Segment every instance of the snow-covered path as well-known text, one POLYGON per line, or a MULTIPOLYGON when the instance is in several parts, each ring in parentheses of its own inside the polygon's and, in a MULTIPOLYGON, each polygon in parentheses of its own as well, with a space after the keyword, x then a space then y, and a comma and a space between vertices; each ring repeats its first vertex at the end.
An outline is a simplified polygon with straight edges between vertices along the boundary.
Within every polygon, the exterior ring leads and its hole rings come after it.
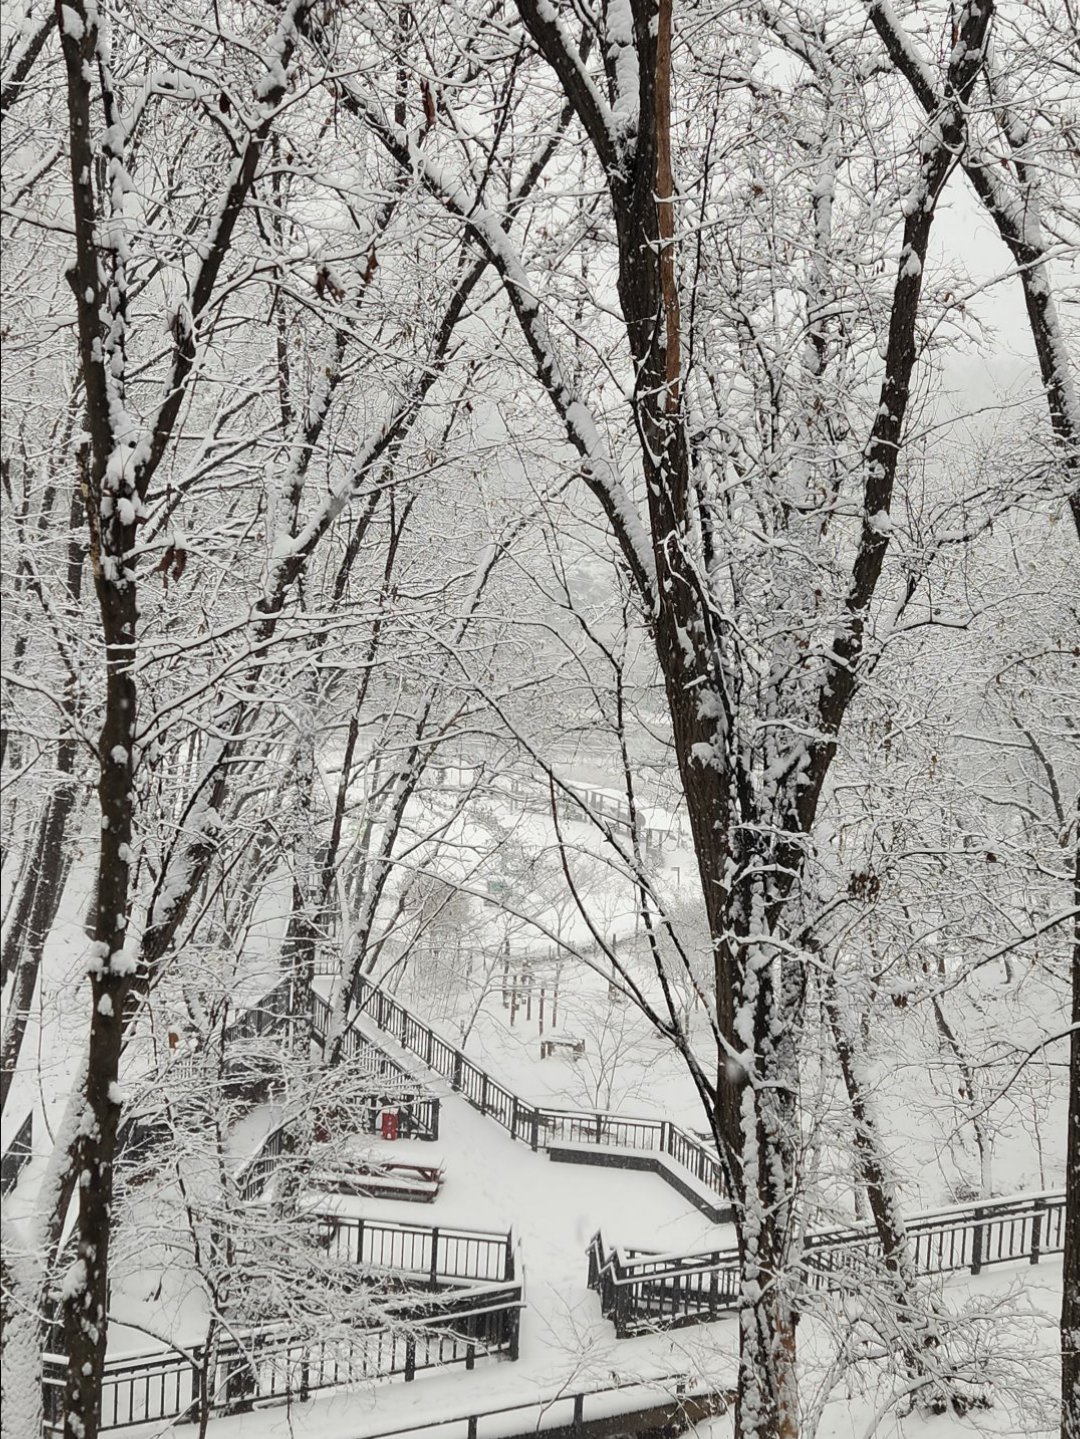
MULTIPOLYGON (((704 1248, 731 1243, 731 1230, 713 1226, 657 1176, 638 1172, 553 1163, 542 1153, 533 1153, 440 1084, 443 1109, 438 1151, 445 1165, 445 1187, 433 1205, 351 1198, 340 1200, 343 1211, 368 1217, 514 1231, 524 1266, 526 1301, 518 1362, 480 1362, 474 1370, 419 1377, 409 1385, 396 1381, 214 1422, 214 1433, 239 1439, 358 1439, 436 1424, 430 1433, 449 1439, 465 1434, 467 1416, 504 1406, 529 1405, 520 1415, 480 1425, 478 1433, 530 1432, 556 1396, 603 1388, 624 1379, 665 1379, 676 1374, 724 1387, 734 1384, 736 1333, 732 1318, 690 1330, 618 1341, 587 1286, 586 1243, 599 1226, 611 1242, 657 1249, 704 1248), (444 1422, 461 1415, 460 1427, 444 1422)), ((566 1423, 570 1416, 567 1402, 548 1411, 545 1424, 566 1423)))
MULTIPOLYGON (((444 1165, 446 1182, 432 1204, 335 1195, 326 1202, 337 1211, 367 1218, 513 1232, 524 1273, 525 1295, 519 1361, 480 1361, 472 1373, 459 1369, 421 1375, 410 1384, 395 1380, 213 1421, 213 1433, 242 1439, 360 1439, 402 1431, 437 1434, 446 1439, 466 1435, 468 1416, 521 1405, 512 1414, 482 1422, 477 1435, 534 1431, 572 1418, 572 1396, 635 1380, 661 1381, 659 1386, 590 1398, 589 1414, 618 1411, 665 1399, 674 1389, 673 1375, 728 1388, 734 1381, 736 1329, 731 1319, 695 1329, 619 1341, 587 1284, 586 1244, 601 1226, 607 1242, 656 1249, 699 1249, 731 1243, 731 1230, 714 1226, 659 1177, 648 1173, 553 1162, 516 1141, 439 1080, 433 1085, 443 1102, 438 1143, 371 1141, 388 1156, 429 1152, 444 1165)), ((145 1339, 117 1325, 110 1353, 145 1347, 145 1339)), ((159 1435, 170 1427, 159 1423, 136 1432, 159 1435)))

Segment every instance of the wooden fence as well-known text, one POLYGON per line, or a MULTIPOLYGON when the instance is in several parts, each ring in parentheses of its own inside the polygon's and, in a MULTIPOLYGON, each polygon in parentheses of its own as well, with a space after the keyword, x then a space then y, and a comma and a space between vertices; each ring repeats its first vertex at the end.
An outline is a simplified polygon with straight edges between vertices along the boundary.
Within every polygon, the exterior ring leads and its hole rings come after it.
MULTIPOLYGON (((684 1255, 662 1255, 629 1250, 608 1250, 598 1232, 588 1247, 589 1287, 599 1294, 603 1313, 614 1322, 619 1338, 652 1330, 707 1322, 739 1307, 740 1265, 736 1248, 684 1255)), ((1057 1192, 984 1202, 915 1216, 906 1223, 909 1251, 917 1273, 924 1276, 965 1271, 975 1274, 991 1265, 1025 1259, 1034 1265, 1043 1256, 1064 1249, 1065 1194, 1057 1192)), ((796 1272, 799 1282, 817 1290, 862 1289, 882 1271, 883 1259, 874 1227, 862 1224, 845 1230, 822 1231, 807 1236, 796 1272)))

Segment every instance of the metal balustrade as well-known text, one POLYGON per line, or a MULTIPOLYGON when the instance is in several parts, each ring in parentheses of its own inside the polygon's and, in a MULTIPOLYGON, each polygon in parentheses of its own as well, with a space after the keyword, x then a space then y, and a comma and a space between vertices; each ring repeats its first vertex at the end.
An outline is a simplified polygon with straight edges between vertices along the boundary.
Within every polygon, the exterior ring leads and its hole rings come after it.
MULTIPOLYGON (((416 1088, 416 1078, 396 1060, 359 1030, 354 1019, 342 1033, 342 1053, 346 1059, 363 1060, 365 1069, 375 1078, 386 1079, 392 1084, 416 1088)), ((439 1138, 440 1104, 438 1097, 430 1094, 415 1094, 405 1100, 395 1101, 402 1124, 402 1136, 434 1141, 439 1138)), ((331 1005, 314 991, 310 990, 312 1037, 321 1048, 325 1049, 331 1018, 331 1005)), ((378 1111, 377 1094, 373 1091, 371 1104, 360 1108, 351 1116, 363 1133, 375 1133, 378 1111)))
MULTIPOLYGON (((513 1234, 419 1225, 313 1213, 311 1217, 332 1259, 360 1269, 365 1279, 389 1278, 402 1291, 382 1297, 382 1320, 330 1338, 291 1331, 287 1324, 272 1324, 233 1331, 211 1343, 107 1358, 102 1388, 102 1430, 145 1422, 194 1416, 202 1402, 211 1413, 239 1412, 261 1402, 304 1398, 318 1389, 399 1375, 408 1381, 424 1370, 460 1363, 471 1369, 478 1358, 503 1355, 516 1360, 523 1293, 521 1267, 513 1234)), ((43 1357, 43 1390, 46 1431, 62 1427, 65 1359, 54 1352, 43 1357)))
MULTIPOLYGON (((607 1248, 598 1232, 588 1247, 589 1287, 599 1294, 603 1313, 614 1322, 618 1336, 707 1322, 739 1307, 740 1263, 736 1248, 684 1255, 665 1255, 607 1248)), ((984 1202, 915 1216, 905 1222, 908 1248, 916 1273, 925 1276, 966 1271, 976 1275, 990 1265, 1026 1259, 1033 1265, 1044 1255, 1062 1252, 1064 1245, 1065 1195, 1057 1192, 984 1202)), ((845 1229, 816 1232, 806 1237, 796 1273, 800 1282, 815 1290, 857 1289, 882 1270, 883 1259, 875 1228, 866 1224, 845 1229)))
MULTIPOLYGON (((408 1051, 418 1056, 428 1068, 446 1079, 472 1106, 501 1125, 514 1138, 529 1145, 534 1151, 579 1146, 611 1151, 611 1164, 630 1163, 629 1154, 651 1154, 668 1158, 685 1168, 705 1189, 722 1198, 726 1193, 721 1164, 715 1148, 670 1121, 600 1112, 563 1110, 533 1105, 513 1093, 364 976, 357 976, 349 995, 355 1011, 353 1026, 364 1016, 408 1051), (628 1156, 620 1161, 620 1151, 628 1156)), ((715 1215, 715 1206, 686 1188, 683 1195, 715 1215)), ((662 1165, 656 1171, 670 1180, 662 1165)), ((316 995, 317 1004, 326 1004, 316 995)))
MULTIPOLYGON (((461 1364, 470 1370, 481 1357, 517 1358, 522 1286, 518 1283, 461 1294, 391 1303, 392 1322, 328 1338, 290 1333, 285 1325, 264 1326, 186 1349, 151 1352, 107 1358, 101 1392, 101 1430, 110 1430, 143 1423, 197 1417, 201 1406, 213 1414, 244 1412, 258 1404, 289 1399, 305 1400, 313 1391, 399 1375, 408 1383, 421 1371, 461 1364)), ((43 1399, 46 1432, 61 1431, 66 1360, 48 1353, 43 1358, 43 1399)))
POLYGON ((432 1287, 463 1282, 498 1283, 514 1281, 516 1265, 512 1235, 439 1226, 412 1225, 391 1221, 374 1220, 343 1216, 320 1216, 319 1220, 331 1258, 377 1270, 387 1271, 427 1283, 432 1287))

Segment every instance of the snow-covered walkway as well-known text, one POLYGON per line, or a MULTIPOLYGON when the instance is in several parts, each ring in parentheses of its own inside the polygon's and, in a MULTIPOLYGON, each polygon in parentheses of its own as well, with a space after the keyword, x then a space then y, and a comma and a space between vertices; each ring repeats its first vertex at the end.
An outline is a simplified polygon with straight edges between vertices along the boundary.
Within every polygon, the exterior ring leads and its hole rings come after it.
MULTIPOLYGON (((542 1413, 546 1424, 569 1422, 569 1401, 551 1408, 556 1396, 603 1388, 626 1379, 666 1379, 677 1374, 723 1388, 734 1384, 736 1339, 733 1319, 692 1329, 616 1342, 613 1326, 601 1316, 598 1297, 587 1289, 586 1243, 598 1227, 620 1244, 658 1249, 707 1248, 731 1243, 731 1230, 713 1226, 656 1175, 557 1163, 521 1145, 444 1085, 438 1086, 443 1106, 439 1153, 446 1167, 443 1191, 431 1205, 360 1198, 340 1198, 341 1211, 367 1217, 502 1230, 512 1228, 521 1245, 526 1297, 519 1361, 479 1363, 474 1371, 419 1377, 410 1384, 393 1382, 215 1421, 214 1434, 239 1439, 305 1439, 359 1439, 439 1423, 430 1433, 449 1439, 465 1434, 467 1416, 506 1406, 527 1405, 525 1410, 479 1426, 478 1435, 535 1432, 542 1413), (461 1415, 460 1427, 444 1422, 461 1415)), ((600 1412, 604 1404, 627 1409, 670 1391, 664 1387, 593 1400, 587 1413, 600 1412)))

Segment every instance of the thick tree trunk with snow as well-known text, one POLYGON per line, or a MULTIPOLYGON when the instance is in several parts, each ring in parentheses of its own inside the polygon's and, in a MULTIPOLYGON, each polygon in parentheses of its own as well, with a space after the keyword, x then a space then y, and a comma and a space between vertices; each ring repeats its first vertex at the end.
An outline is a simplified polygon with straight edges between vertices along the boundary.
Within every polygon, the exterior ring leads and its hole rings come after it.
MULTIPOLYGON (((113 1177, 120 1106, 119 1065, 123 1045, 125 1005, 135 961, 125 946, 129 906, 129 858, 133 834, 134 784, 132 760, 136 717, 136 687, 133 672, 137 613, 134 577, 118 584, 99 571, 96 586, 107 650, 105 717, 99 740, 101 831, 90 981, 93 1006, 91 1019, 83 1121, 71 1155, 78 1182, 77 1254, 74 1266, 63 1279, 63 1321, 69 1361, 65 1397, 65 1434, 74 1439, 92 1439, 97 1431, 106 1342, 108 1265, 112 1225, 113 1177)), ((122 536, 123 554, 129 550, 134 536, 122 536)))

